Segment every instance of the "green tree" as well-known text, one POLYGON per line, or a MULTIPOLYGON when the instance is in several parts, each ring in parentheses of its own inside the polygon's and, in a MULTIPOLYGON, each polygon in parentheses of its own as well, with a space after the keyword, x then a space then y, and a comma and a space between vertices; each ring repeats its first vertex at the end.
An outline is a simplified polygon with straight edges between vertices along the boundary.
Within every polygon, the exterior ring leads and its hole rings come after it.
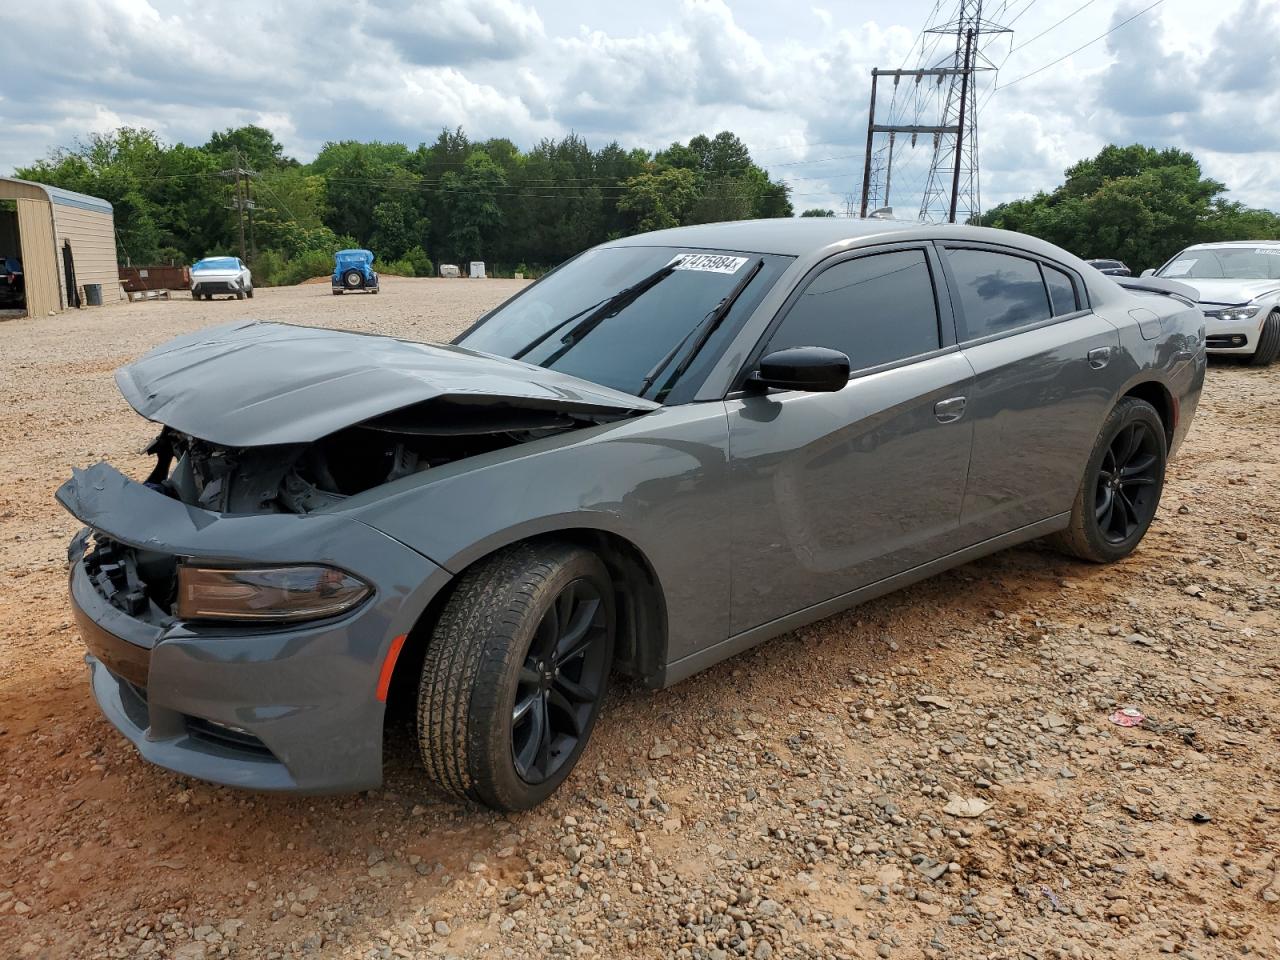
POLYGON ((835 211, 830 209, 810 208, 801 212, 800 217, 805 218, 832 218, 836 216, 835 211))
POLYGON ((1064 183, 1050 192, 999 205, 977 219, 980 224, 1029 233, 1052 242, 1086 258, 1115 257, 1138 269, 1157 265, 1187 245, 1208 240, 1280 238, 1280 218, 1270 211, 1252 210, 1224 199, 1225 184, 1203 176, 1200 165, 1190 153, 1175 149, 1159 149, 1136 144, 1128 146, 1109 145, 1092 158, 1084 159, 1066 170, 1064 183))
POLYGON ((633 229, 640 232, 680 226, 700 196, 693 171, 683 168, 668 168, 657 172, 647 172, 626 181, 623 194, 617 202, 617 209, 631 216, 633 229))
POLYGON ((442 176, 439 189, 441 203, 447 222, 447 251, 460 259, 484 259, 490 244, 503 221, 503 213, 499 203, 499 191, 506 186, 506 179, 501 170, 485 152, 477 150, 469 155, 460 171, 451 170, 442 176))
POLYGON ((203 148, 209 153, 219 158, 229 167, 233 164, 237 155, 251 169, 262 172, 283 167, 298 166, 297 161, 284 155, 282 146, 268 129, 254 125, 247 125, 237 128, 229 128, 221 132, 214 132, 203 148))

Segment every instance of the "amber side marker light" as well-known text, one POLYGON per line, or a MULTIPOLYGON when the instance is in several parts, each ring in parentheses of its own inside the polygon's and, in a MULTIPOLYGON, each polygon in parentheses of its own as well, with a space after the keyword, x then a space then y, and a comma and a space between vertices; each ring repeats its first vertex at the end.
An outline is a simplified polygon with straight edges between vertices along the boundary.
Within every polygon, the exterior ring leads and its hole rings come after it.
POLYGON ((297 622, 331 617, 352 609, 372 594, 372 588, 361 579, 336 568, 318 565, 247 568, 218 568, 181 564, 178 569, 178 593, 176 613, 181 619, 202 620, 277 622, 297 622))

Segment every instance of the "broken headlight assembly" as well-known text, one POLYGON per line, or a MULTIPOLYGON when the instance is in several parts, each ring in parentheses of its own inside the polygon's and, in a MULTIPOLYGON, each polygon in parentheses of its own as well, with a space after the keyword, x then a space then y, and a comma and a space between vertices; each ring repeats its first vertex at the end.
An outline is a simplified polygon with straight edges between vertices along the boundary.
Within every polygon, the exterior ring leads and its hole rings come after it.
POLYGON ((331 617, 353 609, 372 594, 372 588, 360 578, 333 567, 309 565, 243 568, 206 567, 185 563, 179 565, 176 614, 180 619, 252 622, 297 622, 331 617))

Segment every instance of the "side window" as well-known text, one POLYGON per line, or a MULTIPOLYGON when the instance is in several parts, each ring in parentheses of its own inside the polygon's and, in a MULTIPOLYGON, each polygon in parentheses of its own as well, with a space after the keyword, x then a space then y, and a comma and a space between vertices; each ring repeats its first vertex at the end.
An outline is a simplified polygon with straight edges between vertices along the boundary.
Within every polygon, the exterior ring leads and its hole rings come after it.
POLYGON ((849 356, 852 370, 859 370, 932 351, 940 347, 939 324, 932 279, 923 250, 906 250, 870 255, 838 263, 819 274, 801 293, 768 343, 768 351, 800 346, 821 346, 840 350, 849 356))
POLYGON ((1041 276, 1039 264, 1032 260, 978 249, 948 249, 946 253, 959 290, 965 330, 964 339, 974 339, 1004 332, 1026 325, 1049 319, 1052 315, 1045 283, 1041 276))
POLYGON ((1053 316, 1060 316, 1074 312, 1080 308, 1074 284, 1070 276, 1063 271, 1047 265, 1042 265, 1043 273, 1049 294, 1053 316))

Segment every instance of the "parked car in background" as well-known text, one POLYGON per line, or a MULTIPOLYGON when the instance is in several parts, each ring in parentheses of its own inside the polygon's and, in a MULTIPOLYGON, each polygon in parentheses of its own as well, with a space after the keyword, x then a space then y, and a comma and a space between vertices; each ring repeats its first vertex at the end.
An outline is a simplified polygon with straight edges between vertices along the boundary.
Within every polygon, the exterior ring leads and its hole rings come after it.
POLYGON ((12 305, 25 303, 25 288, 22 264, 19 258, 6 256, 0 259, 0 303, 12 305))
POLYGON ((340 295, 346 292, 364 291, 375 294, 380 290, 378 274, 373 270, 374 253, 363 249, 339 250, 335 255, 335 264, 331 280, 333 295, 340 295))
POLYGON ((1145 271, 1143 275, 1171 279, 1194 288, 1206 319, 1207 349, 1212 353, 1246 356, 1253 365, 1268 365, 1280 357, 1280 241, 1263 240, 1199 244, 1186 248, 1156 270, 1145 271))
POLYGON ((253 289, 251 271, 238 257, 207 257, 196 262, 191 268, 191 291, 194 299, 212 300, 215 295, 231 295, 238 299, 253 298, 253 289))
POLYGON ((1107 275, 1128 277, 1132 275, 1130 268, 1122 262, 1114 259, 1095 259, 1086 261, 1090 265, 1102 273, 1107 275))
POLYGON ((775 636, 988 553, 1043 536, 1085 561, 1114 562, 1136 549, 1158 509, 1167 461, 1191 428, 1205 372, 1201 313, 1175 283, 1127 280, 1129 291, 1051 243, 1001 230, 868 219, 800 218, 700 225, 613 240, 578 256, 485 315, 448 346, 274 323, 233 323, 180 336, 118 371, 117 384, 140 415, 164 425, 149 449, 156 464, 143 483, 103 463, 75 472, 56 496, 86 526, 70 544, 71 598, 99 707, 147 759, 183 774, 254 789, 316 791, 369 789, 381 782, 387 700, 413 708, 426 776, 441 791, 503 810, 528 809, 552 793, 581 757, 615 671, 662 688, 775 636))

